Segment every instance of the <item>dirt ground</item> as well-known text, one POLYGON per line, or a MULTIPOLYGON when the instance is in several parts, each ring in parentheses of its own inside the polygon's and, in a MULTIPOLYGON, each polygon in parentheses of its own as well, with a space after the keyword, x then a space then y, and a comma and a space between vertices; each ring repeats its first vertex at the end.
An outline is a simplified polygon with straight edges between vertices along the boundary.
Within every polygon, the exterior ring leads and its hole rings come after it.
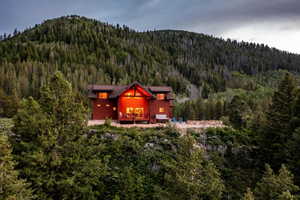
MULTIPOLYGON (((190 120, 190 121, 179 123, 180 122, 173 123, 175 122, 166 123, 146 124, 121 124, 115 121, 114 121, 110 124, 113 126, 127 128, 136 127, 145 128, 164 127, 170 124, 176 127, 176 128, 183 129, 196 128, 203 129, 213 127, 224 127, 224 123, 223 125, 222 121, 212 120, 195 121, 190 120)), ((89 120, 88 122, 88 126, 99 125, 103 124, 106 122, 103 120, 89 120)))

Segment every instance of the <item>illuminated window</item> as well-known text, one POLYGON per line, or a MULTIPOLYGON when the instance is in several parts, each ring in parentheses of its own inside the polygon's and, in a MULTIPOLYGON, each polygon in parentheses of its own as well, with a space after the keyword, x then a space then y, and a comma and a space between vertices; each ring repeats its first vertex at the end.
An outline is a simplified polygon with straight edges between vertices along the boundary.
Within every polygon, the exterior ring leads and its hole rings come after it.
POLYGON ((113 107, 113 111, 116 111, 116 107, 113 107))
POLYGON ((129 97, 133 97, 134 95, 134 90, 128 90, 128 92, 127 90, 125 94, 124 92, 124 96, 129 97))
POLYGON ((130 114, 143 115, 144 111, 144 108, 139 108, 127 107, 126 110, 126 114, 130 114))
POLYGON ((135 96, 140 97, 143 95, 138 91, 136 91, 135 96))
POLYGON ((101 99, 107 99, 108 97, 108 93, 106 92, 99 92, 98 94, 98 98, 101 99))
POLYGON ((157 100, 164 100, 165 98, 165 94, 160 93, 162 94, 157 94, 157 100))
POLYGON ((125 92, 124 95, 126 97, 142 97, 143 96, 142 91, 139 90, 139 89, 133 88, 135 89, 131 89, 125 92))
POLYGON ((159 110, 160 113, 162 113, 166 110, 162 107, 160 107, 159 110))
POLYGON ((126 108, 126 113, 129 114, 133 113, 134 109, 135 108, 129 107, 126 108))
POLYGON ((108 104, 106 104, 106 107, 110 107, 110 105, 108 104))
POLYGON ((140 115, 144 113, 144 108, 135 108, 134 113, 140 115))
POLYGON ((97 107, 101 107, 101 104, 97 104, 97 107))

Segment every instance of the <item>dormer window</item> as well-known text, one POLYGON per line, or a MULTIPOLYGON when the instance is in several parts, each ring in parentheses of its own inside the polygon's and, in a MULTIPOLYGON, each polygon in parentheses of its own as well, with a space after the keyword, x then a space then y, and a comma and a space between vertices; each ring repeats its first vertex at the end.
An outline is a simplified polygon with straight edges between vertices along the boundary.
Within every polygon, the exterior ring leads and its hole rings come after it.
POLYGON ((163 93, 158 94, 156 96, 158 101, 159 100, 165 100, 165 94, 163 93))
POLYGON ((98 98, 101 99, 108 99, 108 93, 106 92, 99 92, 98 94, 98 98))

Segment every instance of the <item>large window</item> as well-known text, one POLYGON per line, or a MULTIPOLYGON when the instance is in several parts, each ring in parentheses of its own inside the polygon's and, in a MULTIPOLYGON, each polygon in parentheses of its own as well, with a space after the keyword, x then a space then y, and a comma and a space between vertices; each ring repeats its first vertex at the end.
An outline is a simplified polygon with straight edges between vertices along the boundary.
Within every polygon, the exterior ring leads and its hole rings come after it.
POLYGON ((165 94, 161 93, 156 95, 157 96, 157 100, 165 100, 165 94))
POLYGON ((160 106, 159 111, 161 113, 165 112, 165 110, 162 106, 161 108, 160 106))
POLYGON ((98 98, 101 99, 107 99, 108 97, 108 93, 106 92, 99 92, 98 94, 98 98))
POLYGON ((134 109, 133 107, 127 107, 126 110, 126 114, 130 114, 133 113, 134 109))
POLYGON ((134 88, 135 89, 128 90, 125 94, 124 92, 124 96, 129 97, 142 97, 142 93, 138 91, 138 90, 134 88))
POLYGON ((144 108, 139 108, 127 107, 126 110, 126 114, 131 115, 133 115, 137 117, 143 117, 144 113, 144 108))

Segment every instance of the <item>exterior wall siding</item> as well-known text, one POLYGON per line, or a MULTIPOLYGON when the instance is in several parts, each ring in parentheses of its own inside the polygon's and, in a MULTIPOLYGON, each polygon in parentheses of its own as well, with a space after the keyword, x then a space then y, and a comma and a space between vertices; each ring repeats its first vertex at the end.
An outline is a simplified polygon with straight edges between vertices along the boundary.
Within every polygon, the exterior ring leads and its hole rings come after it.
POLYGON ((93 85, 89 86, 90 91, 89 94, 89 98, 91 99, 92 113, 91 119, 96 120, 104 120, 108 118, 115 120, 122 121, 147 121, 151 123, 155 123, 168 120, 172 118, 172 88, 165 86, 152 86, 144 87, 138 83, 136 81, 130 85, 126 86, 98 85, 93 85), (104 92, 108 94, 105 96, 100 96, 99 93, 104 93, 104 92), (156 98, 161 99, 161 100, 154 99, 156 98), (102 98, 108 98, 106 99, 100 99, 102 98), (161 119, 157 119, 158 116, 161 119), (167 99, 162 99, 165 97, 167 99))
POLYGON ((151 100, 150 105, 150 121, 151 123, 155 123, 157 122, 156 117, 157 114, 163 114, 167 115, 168 118, 171 118, 172 114, 172 111, 170 105, 170 101, 166 100, 151 100), (163 108, 164 110, 164 112, 160 112, 159 108, 163 108))
POLYGON ((92 101, 92 119, 95 120, 104 120, 108 118, 115 120, 117 120, 118 116, 117 107, 117 103, 115 100, 103 99, 95 99, 93 100, 92 101), (114 109, 115 107, 115 111, 114 109))
MULTIPOLYGON (((118 108, 118 100, 104 99, 93 99, 92 102, 92 119, 95 120, 104 120, 108 118, 115 120, 118 120, 118 111, 120 111, 120 108, 118 108)), ((157 122, 156 117, 157 114, 165 114, 168 118, 172 118, 172 111, 171 102, 168 100, 159 100, 151 99, 153 100, 149 100, 149 112, 147 108, 146 113, 150 115, 150 123, 155 123, 157 122), (163 108, 164 112, 160 112, 160 108, 163 108)))

